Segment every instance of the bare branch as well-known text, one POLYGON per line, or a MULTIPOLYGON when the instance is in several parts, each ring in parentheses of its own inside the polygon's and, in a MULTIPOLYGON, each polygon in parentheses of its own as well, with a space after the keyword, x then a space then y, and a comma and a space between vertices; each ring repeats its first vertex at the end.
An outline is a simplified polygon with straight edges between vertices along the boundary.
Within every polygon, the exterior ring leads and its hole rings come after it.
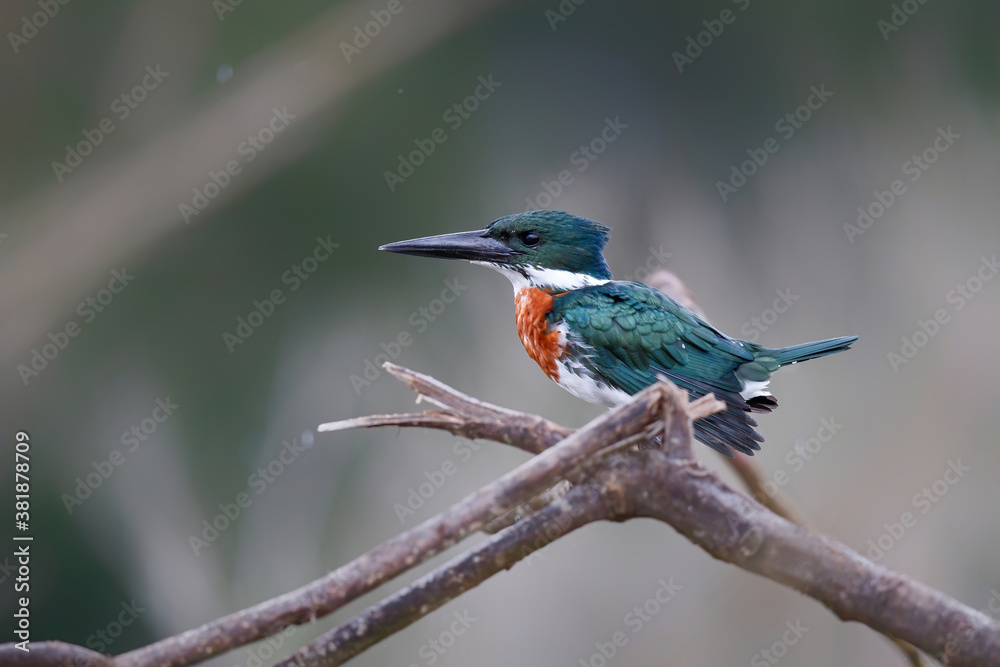
POLYGON ((715 557, 798 590, 823 603, 842 619, 859 621, 886 635, 904 640, 933 656, 948 656, 947 665, 984 665, 1000 656, 1000 623, 917 581, 869 561, 845 545, 776 516, 761 505, 726 487, 716 475, 694 461, 676 465, 658 458, 652 451, 640 474, 629 468, 632 484, 643 484, 643 493, 630 494, 636 515, 659 519, 666 522, 715 557), (661 483, 649 485, 651 476, 661 483))
MULTIPOLYGON (((863 622, 896 642, 911 662, 919 659, 906 645, 907 641, 933 655, 946 656, 948 665, 979 665, 991 655, 1000 654, 1000 624, 933 589, 869 561, 842 544, 776 516, 761 505, 725 486, 718 477, 692 458, 691 446, 691 421, 685 414, 686 392, 664 386, 663 449, 629 453, 644 463, 609 469, 608 462, 587 464, 605 475, 604 495, 619 498, 621 504, 609 503, 606 519, 619 520, 640 515, 665 521, 715 557, 794 588, 819 600, 843 619, 863 622)), ((362 650, 366 634, 358 635, 353 630, 361 626, 364 615, 327 635, 298 654, 309 659, 305 664, 340 664, 349 651, 362 650)), ((372 614, 393 606, 392 598, 369 610, 372 614)), ((400 611, 393 624, 414 620, 400 611)), ((442 591, 435 591, 435 601, 443 605, 442 591)), ((449 575, 460 579, 463 573, 451 571, 449 575)))
POLYGON ((527 502, 526 504, 518 506, 484 526, 483 531, 488 534, 494 534, 520 521, 526 517, 540 510, 564 496, 574 485, 568 480, 563 480, 527 502))
POLYGON ((433 428, 471 439, 487 439, 510 445, 531 453, 540 453, 571 434, 572 430, 538 416, 513 411, 478 400, 454 389, 433 378, 387 361, 383 366, 390 373, 405 383, 418 394, 418 401, 426 400, 445 410, 393 415, 377 415, 321 424, 317 430, 324 432, 383 426, 418 427, 433 428))
MULTIPOLYGON (((800 525, 806 525, 804 518, 787 496, 776 488, 769 491, 765 486, 766 477, 759 463, 749 456, 736 452, 733 458, 726 457, 726 461, 743 481, 752 496, 777 514, 800 525)), ((675 273, 664 268, 659 268, 650 274, 645 282, 649 285, 660 290, 703 319, 708 320, 708 316, 695 300, 691 291, 675 273)))
POLYGON ((28 652, 18 649, 11 643, 0 645, 0 664, 5 665, 51 667, 112 667, 115 663, 113 658, 79 646, 59 641, 30 642, 28 652))
MULTIPOLYGON (((113 660, 52 642, 40 647, 49 654, 98 660, 94 667, 191 664, 323 615, 435 555, 498 516, 532 500, 545 506, 485 542, 301 650, 294 659, 305 664, 339 664, 513 563, 521 555, 511 549, 534 537, 536 547, 546 543, 541 532, 558 519, 573 518, 553 539, 576 527, 598 519, 619 521, 646 516, 669 524, 712 556, 801 591, 829 607, 840 619, 860 621, 889 637, 905 641, 953 666, 983 665, 1000 654, 1000 623, 917 581, 869 561, 839 542, 794 524, 730 488, 692 457, 692 418, 709 414, 721 405, 712 397, 687 404, 687 392, 659 383, 637 394, 631 401, 597 419, 422 525, 385 543, 320 580, 291 593, 113 660), (548 503, 538 495, 565 478, 577 483, 567 494, 548 503), (621 451, 623 444, 656 434, 662 437, 662 448, 621 451)), ((475 402, 449 403, 459 392, 397 367, 417 388, 432 387, 437 404, 473 412, 476 425, 496 422, 488 431, 500 442, 526 441, 526 431, 512 439, 501 425, 532 424, 541 438, 566 430, 545 420, 475 402)), ((432 421, 451 424, 462 420, 448 407, 432 421)), ((38 658, 18 664, 54 664, 38 658)), ((538 441, 524 449, 544 449, 546 445, 538 441)), ((10 654, 10 644, 0 654, 10 654)))
POLYGON ((665 293, 680 304, 708 322, 708 316, 695 300, 691 291, 681 279, 673 272, 664 268, 659 268, 646 277, 645 283, 665 293))
POLYGON ((766 485, 767 478, 759 464, 753 459, 737 451, 733 459, 729 459, 731 466, 745 483, 749 492, 752 497, 776 514, 798 525, 807 526, 808 524, 805 518, 788 497, 780 492, 777 488, 768 489, 766 485))
POLYGON ((453 559, 404 589, 367 609, 350 621, 326 633, 276 666, 340 665, 376 643, 396 633, 499 572, 508 569, 538 549, 586 524, 606 517, 608 512, 601 489, 593 485, 581 485, 574 488, 563 498, 495 536, 486 542, 453 559))
MULTIPOLYGON (((732 459, 727 457, 726 461, 744 482, 753 498, 775 513, 797 524, 806 526, 805 517, 796 507, 789 497, 777 488, 767 489, 766 478, 760 465, 756 460, 737 451, 732 459)), ((695 300, 691 291, 676 274, 664 268, 659 268, 648 276, 646 283, 662 291, 679 303, 707 321, 708 316, 695 300)), ((918 652, 909 644, 896 638, 890 638, 900 649, 913 667, 922 667, 922 663, 918 652)))
MULTIPOLYGON (((661 404, 675 394, 666 394, 662 385, 654 385, 636 395, 631 401, 599 417, 549 449, 422 524, 391 539, 325 577, 288 594, 222 618, 185 633, 119 657, 117 664, 135 667, 142 665, 188 665, 277 633, 289 625, 304 623, 325 615, 447 549, 492 520, 545 491, 601 449, 646 430, 651 415, 659 414, 661 404)), ((480 424, 502 419, 514 432, 529 433, 518 429, 539 430, 551 438, 550 422, 475 401, 429 378, 395 366, 389 370, 411 379, 414 385, 433 392, 433 400, 442 406, 453 400, 458 409, 475 412, 480 424)), ((722 406, 708 401, 697 403, 698 414, 703 416, 722 406)), ((502 442, 514 441, 495 425, 489 430, 502 442)))

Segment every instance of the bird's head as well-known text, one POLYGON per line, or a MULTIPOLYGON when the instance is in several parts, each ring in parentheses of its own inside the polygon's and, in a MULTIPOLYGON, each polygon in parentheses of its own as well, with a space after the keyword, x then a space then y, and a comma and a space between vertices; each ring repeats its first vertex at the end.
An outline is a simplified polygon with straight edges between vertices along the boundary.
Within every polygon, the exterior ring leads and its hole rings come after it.
POLYGON ((516 289, 529 286, 554 291, 564 291, 606 282, 612 277, 602 253, 608 238, 609 227, 561 211, 537 210, 498 218, 484 229, 479 230, 420 238, 381 246, 380 250, 420 256, 451 259, 462 259, 494 268, 508 277, 516 289))

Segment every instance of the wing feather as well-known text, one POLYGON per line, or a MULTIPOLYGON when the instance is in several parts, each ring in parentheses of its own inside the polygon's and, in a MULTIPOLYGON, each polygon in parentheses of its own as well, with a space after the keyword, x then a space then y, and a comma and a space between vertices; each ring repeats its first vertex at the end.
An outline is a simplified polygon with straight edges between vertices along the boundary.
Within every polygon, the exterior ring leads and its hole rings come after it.
POLYGON ((554 323, 562 321, 569 325, 568 343, 572 353, 599 380, 633 395, 655 381, 660 373, 689 392, 692 399, 712 392, 727 404, 726 410, 695 423, 695 435, 702 442, 728 456, 735 450, 748 454, 758 450, 763 438, 754 429, 756 423, 748 414, 751 407, 740 394, 745 384, 737 372, 742 365, 754 363, 754 352, 741 342, 729 338, 663 293, 642 283, 614 282, 582 288, 555 297, 549 319, 554 323))

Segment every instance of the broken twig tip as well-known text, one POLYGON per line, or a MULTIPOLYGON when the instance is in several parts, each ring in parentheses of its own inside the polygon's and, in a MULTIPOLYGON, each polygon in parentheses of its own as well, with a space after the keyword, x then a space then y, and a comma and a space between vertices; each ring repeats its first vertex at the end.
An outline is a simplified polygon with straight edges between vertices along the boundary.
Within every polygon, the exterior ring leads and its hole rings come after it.
POLYGON ((343 429, 342 422, 329 422, 321 424, 317 427, 317 432, 327 432, 341 430, 343 429))

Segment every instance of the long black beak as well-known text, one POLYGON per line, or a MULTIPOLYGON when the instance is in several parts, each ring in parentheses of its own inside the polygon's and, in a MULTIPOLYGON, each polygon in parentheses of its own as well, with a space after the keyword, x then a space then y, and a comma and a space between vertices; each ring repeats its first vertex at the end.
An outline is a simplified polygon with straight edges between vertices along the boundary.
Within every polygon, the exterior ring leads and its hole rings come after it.
POLYGON ((491 262, 501 262, 514 255, 521 254, 492 238, 483 230, 466 232, 447 234, 402 241, 380 246, 378 250, 425 257, 491 262))

